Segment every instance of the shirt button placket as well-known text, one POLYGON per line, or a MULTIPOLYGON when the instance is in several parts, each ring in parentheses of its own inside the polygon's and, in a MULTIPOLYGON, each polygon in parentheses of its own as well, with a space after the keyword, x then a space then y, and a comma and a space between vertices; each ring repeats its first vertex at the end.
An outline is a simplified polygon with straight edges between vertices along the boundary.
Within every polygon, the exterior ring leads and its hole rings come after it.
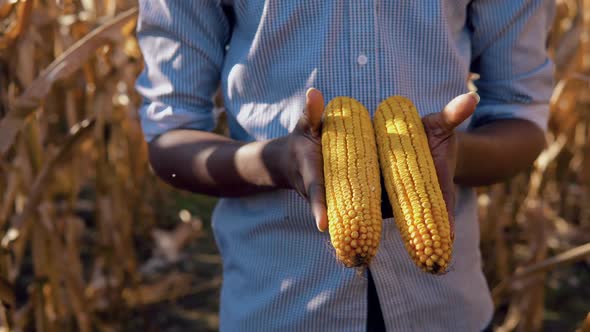
POLYGON ((356 0, 349 2, 351 19, 350 26, 350 42, 351 60, 352 64, 351 73, 352 83, 351 81, 352 96, 360 100, 372 114, 375 107, 374 97, 376 85, 374 71, 374 63, 376 55, 373 51, 375 49, 374 12, 375 0, 356 0))

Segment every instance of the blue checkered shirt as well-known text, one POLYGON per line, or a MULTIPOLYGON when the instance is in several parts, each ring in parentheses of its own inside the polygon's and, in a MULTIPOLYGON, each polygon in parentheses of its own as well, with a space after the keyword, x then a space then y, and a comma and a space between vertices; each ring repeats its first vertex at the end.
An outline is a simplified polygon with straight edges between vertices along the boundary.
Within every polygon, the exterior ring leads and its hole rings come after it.
MULTIPOLYGON (((479 73, 476 85, 482 99, 474 115, 460 127, 461 131, 502 118, 526 118, 545 130, 548 116, 548 100, 552 89, 553 66, 544 47, 554 11, 554 0, 340 0, 140 0, 138 38, 146 65, 136 84, 144 102, 139 112, 146 141, 175 128, 213 130, 217 117, 211 100, 220 82, 231 138, 242 141, 267 140, 288 134, 294 128, 304 106, 306 89, 314 86, 324 93, 326 100, 343 94, 360 100, 372 114, 380 101, 392 95, 403 95, 413 100, 423 116, 438 111, 454 97, 467 91, 469 72, 479 73)), ((293 191, 282 190, 244 197, 220 199, 212 218, 214 235, 223 260, 223 282, 220 304, 220 331, 364 331, 367 318, 367 277, 337 263, 329 243, 329 234, 317 232, 308 203, 293 191)), ((371 267, 388 331, 479 331, 489 323, 493 313, 492 299, 482 271, 476 197, 472 188, 457 187, 456 232, 451 272, 439 277, 419 271, 408 257, 393 219, 385 219, 381 245, 371 267)))

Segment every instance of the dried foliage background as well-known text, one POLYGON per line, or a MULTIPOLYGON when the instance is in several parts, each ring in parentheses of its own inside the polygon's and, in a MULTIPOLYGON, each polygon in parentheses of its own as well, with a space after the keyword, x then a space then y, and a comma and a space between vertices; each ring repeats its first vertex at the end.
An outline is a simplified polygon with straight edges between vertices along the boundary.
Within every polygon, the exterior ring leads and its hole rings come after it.
MULTIPOLYGON (((176 191, 159 182, 149 170, 146 151, 136 113, 140 101, 132 87, 141 67, 141 57, 134 37, 136 2, 129 0, 0 0, 0 302, 0 331, 149 331, 216 330, 220 265, 207 222, 213 199, 176 191)), ((530 170, 505 183, 479 189, 482 243, 486 275, 493 291, 496 308, 494 323, 496 331, 590 331, 590 273, 590 0, 557 0, 557 17, 548 43, 557 66, 557 83, 551 102, 551 116, 548 146, 530 170)))

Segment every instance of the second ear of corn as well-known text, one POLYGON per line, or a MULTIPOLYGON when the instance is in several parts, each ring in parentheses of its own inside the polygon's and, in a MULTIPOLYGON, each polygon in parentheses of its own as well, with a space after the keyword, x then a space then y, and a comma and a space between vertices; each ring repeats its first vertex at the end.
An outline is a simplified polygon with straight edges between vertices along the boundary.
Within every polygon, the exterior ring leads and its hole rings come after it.
POLYGON ((440 274, 447 271, 452 253, 452 239, 448 215, 422 121, 413 103, 407 98, 396 96, 387 99, 380 104, 374 118, 374 124, 377 140, 381 168, 388 196, 393 209, 395 220, 409 255, 418 267, 429 273, 440 274))
POLYGON ((322 148, 324 167, 326 198, 330 235, 338 260, 348 267, 358 267, 367 266, 375 255, 380 241, 382 224, 381 209, 381 189, 379 167, 374 134, 370 116, 364 106, 355 99, 346 97, 335 97, 326 107, 322 132, 322 148))

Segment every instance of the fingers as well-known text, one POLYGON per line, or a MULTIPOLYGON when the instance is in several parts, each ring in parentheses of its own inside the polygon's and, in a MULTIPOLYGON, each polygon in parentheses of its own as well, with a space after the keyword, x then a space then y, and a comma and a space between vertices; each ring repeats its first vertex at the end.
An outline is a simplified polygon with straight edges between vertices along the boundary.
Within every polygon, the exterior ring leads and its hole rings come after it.
POLYGON ((328 228, 328 223, 326 203, 324 182, 323 169, 323 162, 321 154, 314 154, 316 155, 311 155, 302 162, 301 173, 303 180, 305 189, 318 229, 322 232, 328 228))
POLYGON ((304 114, 299 120, 292 135, 294 151, 295 162, 298 168, 297 179, 291 182, 299 193, 309 201, 318 229, 323 232, 328 228, 328 222, 325 193, 323 171, 323 162, 321 150, 321 132, 322 120, 324 109, 324 98, 321 92, 314 88, 309 88, 306 93, 306 103, 304 114))
POLYGON ((328 223, 327 210, 325 200, 325 189, 323 183, 311 183, 308 189, 309 198, 313 215, 316 222, 316 225, 319 231, 324 232, 328 227, 328 223))
POLYGON ((441 118, 440 121, 441 125, 448 131, 452 131, 470 116, 474 113, 476 106, 479 102, 480 98, 478 94, 474 92, 470 92, 459 96, 455 98, 446 105, 442 112, 439 113, 441 118))
MULTIPOLYGON (((450 229, 451 237, 454 238, 454 217, 455 195, 455 189, 454 184, 450 177, 446 175, 446 177, 442 184, 441 189, 447 210, 450 225, 450 229)), ((443 171, 447 173, 447 170, 443 171)))
POLYGON ((309 88, 306 94, 306 115, 312 132, 317 133, 320 131, 322 118, 324 109, 324 101, 323 94, 318 90, 314 88, 309 88))

